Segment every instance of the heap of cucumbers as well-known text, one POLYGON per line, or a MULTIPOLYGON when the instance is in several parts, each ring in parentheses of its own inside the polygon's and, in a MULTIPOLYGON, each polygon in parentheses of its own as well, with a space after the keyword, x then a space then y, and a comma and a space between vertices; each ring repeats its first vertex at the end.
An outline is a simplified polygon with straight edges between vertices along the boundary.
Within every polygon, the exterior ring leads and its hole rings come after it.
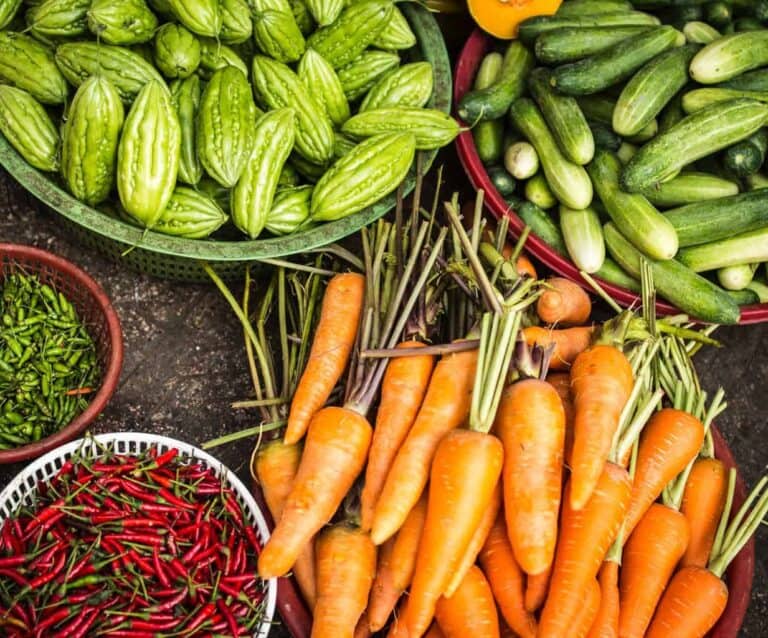
POLYGON ((636 291, 643 257, 649 262, 659 294, 694 318, 717 323, 737 323, 739 306, 768 301, 768 177, 763 172, 768 146, 768 0, 565 0, 555 15, 530 18, 520 25, 518 40, 499 44, 480 63, 473 88, 458 104, 458 115, 472 127, 476 149, 496 189, 538 237, 584 272, 636 291))

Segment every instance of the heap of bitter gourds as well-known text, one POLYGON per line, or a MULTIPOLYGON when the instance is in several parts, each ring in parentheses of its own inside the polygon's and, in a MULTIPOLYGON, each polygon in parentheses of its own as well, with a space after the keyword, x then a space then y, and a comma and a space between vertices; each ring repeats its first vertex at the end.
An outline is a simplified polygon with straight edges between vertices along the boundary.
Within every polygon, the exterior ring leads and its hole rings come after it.
POLYGON ((417 44, 407 19, 390 0, 236 0, 99 0, 0 0, 0 131, 30 165, 47 172, 80 201, 118 215, 142 227, 187 238, 205 238, 229 221, 252 240, 266 231, 274 235, 293 233, 320 222, 335 220, 365 208, 396 189, 407 174, 417 150, 437 148, 451 142, 459 131, 457 123, 443 112, 425 107, 433 91, 433 72, 429 62, 401 63, 400 53, 417 44))

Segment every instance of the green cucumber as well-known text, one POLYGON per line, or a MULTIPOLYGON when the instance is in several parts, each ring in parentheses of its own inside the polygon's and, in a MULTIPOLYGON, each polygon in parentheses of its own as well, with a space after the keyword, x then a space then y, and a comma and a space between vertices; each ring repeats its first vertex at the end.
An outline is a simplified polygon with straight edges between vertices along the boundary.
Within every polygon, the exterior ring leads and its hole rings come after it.
POLYGON ((694 203, 666 211, 665 215, 677 232, 680 246, 685 247, 717 241, 734 235, 759 229, 768 226, 768 189, 763 188, 731 196, 694 203))
POLYGON ((617 156, 624 166, 636 153, 639 148, 635 145, 628 142, 623 142, 619 148, 616 152, 617 156))
POLYGON ((686 38, 689 43, 707 44, 723 36, 714 27, 704 22, 695 20, 686 23, 682 30, 686 38))
POLYGON ((704 20, 709 24, 717 28, 724 28, 733 20, 733 10, 729 3, 718 1, 708 3, 704 7, 704 20))
POLYGON ((594 274, 601 279, 612 284, 619 286, 636 293, 641 292, 640 282, 635 278, 626 273, 614 260, 606 256, 601 267, 594 274))
POLYGON ((696 272, 708 271, 730 266, 747 263, 768 261, 768 225, 761 228, 734 236, 732 231, 728 238, 708 243, 681 249, 678 255, 679 261, 696 272))
POLYGON ((562 4, 555 14, 559 17, 566 17, 610 13, 620 11, 628 11, 632 10, 632 4, 626 0, 571 0, 562 4))
POLYGON ((480 90, 474 90, 468 93, 460 100, 457 111, 460 118, 471 125, 480 121, 497 119, 505 115, 513 101, 522 95, 528 74, 533 67, 534 58, 531 52, 518 41, 512 41, 504 55, 503 62, 496 82, 490 86, 480 90))
POLYGON ((724 166, 735 175, 738 177, 745 177, 758 171, 764 163, 768 146, 768 132, 764 129, 760 129, 750 137, 728 148, 725 152, 723 158, 724 166))
POLYGON ((656 26, 660 24, 659 19, 649 14, 637 11, 616 11, 608 13, 593 15, 563 16, 536 16, 527 19, 520 24, 517 35, 524 44, 531 44, 540 34, 562 28, 606 27, 637 26, 656 26))
POLYGON ((629 37, 637 35, 653 27, 645 26, 620 26, 618 27, 570 27, 560 28, 543 33, 536 38, 534 49, 537 59, 545 64, 553 65, 576 61, 601 52, 621 42, 629 37))
MULTIPOLYGON (((490 164, 500 159, 504 151, 503 142, 504 122, 502 117, 497 119, 478 122, 472 130, 472 134, 479 157, 484 164, 490 164)), ((498 79, 502 66, 503 59, 500 53, 492 52, 485 56, 481 63, 475 79, 474 90, 481 90, 493 85, 498 79)))
MULTIPOLYGON (((745 306, 760 303, 760 298, 758 294, 747 287, 745 290, 733 291, 726 290, 726 293, 740 306, 745 306)), ((753 281, 750 285, 754 285, 753 281)))
POLYGON ((717 271, 717 278, 720 285, 726 290, 733 291, 744 290, 752 281, 758 265, 756 262, 752 264, 741 264, 722 268, 717 271))
POLYGON ((680 95, 677 95, 670 101, 662 111, 659 117, 658 132, 665 132, 684 118, 686 114, 682 107, 682 99, 680 95))
POLYGON ((658 133, 659 128, 658 121, 659 120, 653 119, 642 129, 637 134, 629 136, 626 139, 632 143, 640 145, 655 137, 658 133))
POLYGON ((543 210, 531 202, 518 200, 513 200, 507 199, 508 203, 510 203, 517 214, 531 230, 531 232, 544 242, 557 253, 564 257, 568 256, 567 250, 560 230, 550 216, 543 210))
POLYGON ((621 148, 622 140, 609 126, 601 122, 594 121, 590 121, 589 125, 591 130, 596 148, 616 152, 621 148))
POLYGON ((560 206, 560 227, 570 258, 578 268, 588 273, 595 273, 602 267, 605 259, 605 246, 600 219, 594 208, 588 207, 582 210, 575 210, 560 206))
POLYGON ((606 125, 611 126, 615 101, 605 95, 587 95, 587 96, 578 96, 577 101, 586 118, 591 121, 599 122, 606 125))
POLYGON ((488 168, 488 174, 491 181, 498 191, 503 197, 507 197, 513 194, 516 188, 517 183, 513 176, 502 166, 492 166, 488 168))
POLYGON ((643 195, 627 193, 619 188, 619 179, 621 164, 617 157, 609 152, 601 150, 596 153, 595 158, 588 168, 589 174, 593 181, 596 192, 612 220, 626 237, 642 252, 655 259, 665 260, 673 258, 678 248, 678 237, 671 222, 655 208, 643 195))
POLYGON ((510 108, 510 118, 513 123, 528 139, 536 150, 545 175, 552 191, 560 202, 571 208, 580 209, 586 208, 591 202, 593 193, 591 181, 583 167, 568 160, 561 152, 541 113, 533 101, 527 98, 522 98, 514 102, 510 108))
POLYGON ((768 103, 768 91, 753 91, 725 88, 716 88, 702 88, 689 91, 683 94, 681 103, 684 111, 688 114, 694 113, 714 104, 741 98, 751 99, 766 103, 768 103))
POLYGON ((748 72, 737 76, 730 80, 716 85, 717 88, 727 88, 751 91, 768 91, 768 69, 759 69, 754 71, 748 72))
POLYGON ((533 71, 529 77, 529 88, 534 99, 540 108, 546 122, 563 154, 574 163, 582 165, 589 163, 594 155, 595 143, 589 126, 578 104, 574 98, 562 95, 553 90, 550 82, 551 76, 548 70, 540 68, 533 71))
POLYGON ((768 188, 768 176, 767 176, 760 172, 757 172, 753 174, 746 177, 745 180, 747 186, 749 190, 757 190, 761 189, 768 188))
POLYGON ((552 83, 559 91, 569 95, 584 95, 597 93, 620 82, 630 76, 637 70, 656 56, 674 46, 681 34, 671 26, 663 26, 628 38, 606 50, 579 61, 557 67, 553 72, 552 83))
MULTIPOLYGON (((670 259, 662 261, 649 260, 655 288, 661 296, 691 316, 704 321, 721 324, 734 324, 738 322, 740 314, 737 304, 727 293, 705 278, 697 274, 676 260, 670 259)), ((609 223, 604 226, 604 235, 608 251, 624 270, 636 278, 640 277, 641 254, 621 234, 613 223, 609 223)))
POLYGON ((675 176, 683 167, 748 137, 765 125, 768 118, 768 105, 749 99, 737 99, 712 105, 687 117, 643 146, 627 165, 622 174, 622 187, 631 192, 638 192, 675 176))
POLYGON ((732 181, 708 173, 698 172, 681 172, 678 176, 668 181, 642 191, 643 195, 656 206, 668 208, 677 207, 696 202, 722 198, 739 194, 739 185, 732 181))
POLYGON ((538 171, 540 163, 536 150, 530 143, 523 141, 512 143, 507 148, 504 155, 504 164, 507 171, 516 179, 528 179, 534 175, 538 171))
POLYGON ((743 17, 734 21, 733 25, 736 32, 758 31, 766 28, 758 19, 747 17, 743 17))
POLYGON ((527 181, 524 189, 525 197, 531 202, 543 209, 549 209, 553 207, 557 204, 557 200, 548 185, 546 179, 542 173, 538 173, 527 181))
POLYGON ((690 66, 690 74, 692 79, 702 84, 713 84, 723 82, 750 70, 764 66, 768 63, 768 30, 736 33, 728 35, 705 46, 693 59, 690 66))
POLYGON ((688 65, 701 46, 696 44, 688 44, 662 53, 650 61, 635 74, 624 87, 617 101, 613 112, 612 123, 615 132, 624 136, 632 136, 637 134, 656 117, 669 102, 688 82, 688 65))
POLYGON ((768 303, 768 286, 763 283, 754 280, 746 287, 750 292, 754 293, 757 298, 759 303, 768 303))

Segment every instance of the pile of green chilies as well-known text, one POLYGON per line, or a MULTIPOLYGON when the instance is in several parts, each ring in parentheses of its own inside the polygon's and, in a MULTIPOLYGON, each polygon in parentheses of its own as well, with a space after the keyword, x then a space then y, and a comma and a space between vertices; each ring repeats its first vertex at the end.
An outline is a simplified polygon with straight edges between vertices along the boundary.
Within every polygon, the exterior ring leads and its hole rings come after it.
POLYGON ((39 485, 32 506, 24 506, 0 526, 0 635, 10 638, 41 636, 136 638, 163 638, 193 636, 252 636, 263 619, 265 582, 258 577, 256 565, 260 545, 255 528, 247 521, 234 491, 223 485, 213 469, 172 449, 160 454, 154 446, 141 455, 116 454, 106 448, 96 457, 82 453, 69 459, 52 479, 39 485))
POLYGON ((100 371, 94 342, 79 319, 73 306, 66 297, 32 275, 13 274, 0 281, 0 450, 11 449, 49 436, 68 424, 88 406, 89 398, 99 383, 100 371))

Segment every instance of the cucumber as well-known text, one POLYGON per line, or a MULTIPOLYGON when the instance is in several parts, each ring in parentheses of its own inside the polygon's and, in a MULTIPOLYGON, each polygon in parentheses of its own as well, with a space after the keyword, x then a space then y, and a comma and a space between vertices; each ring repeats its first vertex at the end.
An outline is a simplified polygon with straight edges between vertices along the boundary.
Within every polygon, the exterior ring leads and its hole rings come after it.
MULTIPOLYGON (((472 134, 479 157, 484 164, 490 164, 500 159, 504 151, 503 144, 504 123, 502 118, 478 122, 472 130, 472 134)), ((503 58, 498 52, 492 52, 485 56, 481 63, 477 74, 475 78, 474 89, 481 90, 493 85, 497 80, 501 70, 503 58)))
POLYGON ((574 163, 582 165, 587 164, 594 156, 595 144, 592 134, 585 118, 578 104, 574 98, 562 95, 554 91, 550 83, 551 75, 547 69, 540 68, 533 71, 529 78, 529 88, 534 99, 540 108, 546 122, 563 154, 574 163))
POLYGON ((586 208, 592 200, 593 191, 590 179, 583 167, 568 160, 561 152, 541 113, 533 101, 526 97, 515 101, 510 108, 510 119, 519 131, 527 137, 536 150, 550 188, 560 202, 571 208, 580 209, 586 208))
POLYGON ((647 31, 653 27, 645 26, 620 26, 618 27, 565 27, 543 33, 536 38, 534 50, 538 60, 546 64, 553 65, 576 61, 601 52, 621 42, 627 38, 647 31))
POLYGON ((717 278, 720 285, 725 289, 731 291, 737 291, 746 289, 753 279, 756 270, 758 266, 757 262, 752 264, 743 264, 722 268, 717 271, 717 278))
POLYGON ((723 36, 712 26, 704 22, 695 20, 686 23, 682 30, 686 38, 689 43, 707 44, 723 36))
POLYGON ((704 10, 702 7, 694 5, 675 7, 669 14, 665 14, 668 19, 662 21, 677 25, 683 25, 689 21, 700 20, 704 19, 704 10))
POLYGON ((736 99, 707 107, 687 117, 643 146, 627 165, 622 174, 622 187, 631 192, 638 192, 671 178, 687 165, 750 136, 764 125, 768 119, 768 105, 749 99, 736 99))
POLYGON ((469 92, 461 99, 457 110, 459 117, 467 123, 474 124, 480 121, 497 119, 505 115, 513 101, 522 95, 528 74, 533 67, 534 59, 533 54, 518 41, 512 41, 506 50, 497 80, 494 84, 486 88, 469 92))
POLYGON ((716 88, 702 88, 689 91, 682 95, 681 102, 683 110, 688 114, 697 112, 708 106, 719 103, 741 98, 756 100, 761 102, 768 103, 768 91, 752 91, 724 88, 716 88))
POLYGON ((768 286, 760 282, 754 280, 746 287, 750 292, 754 293, 757 298, 759 303, 768 303, 768 286))
POLYGON ((616 152, 618 158, 624 165, 637 153, 638 147, 628 142, 623 142, 619 148, 616 152))
POLYGON ((504 164, 507 171, 516 179, 528 179, 534 175, 538 171, 540 163, 536 150, 532 145, 524 141, 514 143, 507 147, 504 158, 504 164))
POLYGON ((733 12, 732 8, 728 3, 720 1, 707 3, 704 8, 704 20, 709 24, 717 28, 725 27, 733 20, 733 12))
POLYGON ((668 208, 677 207, 696 202, 722 198, 739 194, 739 185, 732 181, 707 173, 692 172, 682 172, 676 177, 668 181, 642 191, 643 195, 656 206, 668 208))
POLYGON ((759 229, 768 226, 768 189, 764 188, 722 198, 694 203, 666 211, 665 215, 677 232, 680 246, 685 247, 717 241, 738 234, 759 229))
POLYGON ((696 44, 688 44, 662 53, 650 61, 635 74, 624 87, 613 110, 612 124, 614 131, 623 136, 632 136, 637 134, 656 117, 669 102, 688 82, 688 65, 701 46, 696 44))
POLYGON ((621 148, 622 140, 608 125, 595 121, 590 121, 589 125, 593 136, 596 149, 601 149, 616 152, 621 148))
POLYGON ((488 174, 491 181, 503 198, 509 196, 514 193, 516 186, 516 181, 504 167, 498 166, 493 166, 488 168, 488 174))
POLYGON ((655 259, 671 259, 678 250, 678 239, 674 227, 667 218, 663 215, 642 195, 623 192, 619 186, 620 162, 614 154, 601 150, 596 153, 595 158, 588 168, 589 174, 593 181, 595 189, 609 216, 625 236, 642 252, 655 259))
POLYGON ((747 17, 743 17, 736 20, 733 24, 735 32, 756 31, 764 29, 765 27, 760 21, 754 18, 747 17))
POLYGON ((617 11, 613 12, 595 15, 563 16, 536 16, 527 19, 520 24, 518 31, 518 37, 524 44, 532 44, 537 37, 543 33, 563 28, 607 27, 634 26, 657 26, 661 23, 658 18, 649 14, 637 11, 617 11))
POLYGON ((561 233, 559 228, 548 214, 533 203, 519 200, 508 200, 524 223, 531 228, 531 232, 544 242, 557 253, 564 257, 568 256, 567 250, 561 233))
POLYGON ((686 116, 686 114, 682 107, 682 99, 680 95, 676 95, 665 107, 659 117, 658 132, 664 132, 668 130, 686 116))
POLYGON ((768 22, 768 0, 754 0, 753 14, 756 20, 763 22, 768 22))
POLYGON ((678 255, 679 261, 696 272, 708 271, 730 266, 747 263, 768 261, 768 225, 756 230, 708 243, 681 249, 678 255))
MULTIPOLYGON (((760 298, 758 294, 747 287, 745 290, 733 291, 726 290, 726 292, 734 301, 737 305, 742 306, 751 305, 760 303, 760 298)), ((754 281, 753 283, 749 285, 754 285, 754 281)))
POLYGON ((556 14, 559 17, 564 17, 588 15, 608 13, 620 11, 628 11, 632 10, 632 4, 626 0, 571 0, 561 5, 556 14))
POLYGON ((587 96, 578 96, 577 101, 583 113, 588 120, 601 123, 610 127, 612 122, 613 112, 616 102, 606 95, 589 95, 587 96))
POLYGON ((538 173, 527 181, 524 189, 525 197, 531 202, 543 209, 549 209, 553 207, 557 204, 557 199, 551 191, 545 177, 542 173, 538 173))
POLYGON ((607 282, 637 293, 641 292, 640 282, 628 274, 610 257, 606 256, 601 267, 594 274, 601 279, 607 282))
POLYGON ((658 120, 653 119, 642 129, 637 134, 627 137, 627 140, 635 144, 641 145, 657 135, 659 129, 658 120))
POLYGON ((657 55, 673 47, 681 34, 671 26, 662 26, 628 38, 606 50, 579 61, 557 67, 553 72, 553 85, 560 91, 569 95, 584 95, 597 93, 624 80, 657 55))
POLYGON ((600 219, 594 208, 589 207, 582 210, 575 210, 560 206, 560 227, 568 253, 576 266, 587 273, 595 273, 602 267, 605 259, 605 246, 600 219))
POLYGON ((690 74, 692 79, 702 84, 715 84, 729 80, 745 72, 768 64, 768 30, 736 33, 728 35, 705 46, 693 59, 690 66, 690 74))
MULTIPOLYGON (((660 295, 691 316, 704 321, 721 324, 734 324, 738 322, 740 314, 738 305, 727 293, 708 280, 695 273, 674 259, 662 261, 648 260, 650 265, 655 287, 660 295)), ((626 240, 611 222, 604 226, 604 235, 608 251, 623 269, 636 278, 640 276, 641 254, 626 240)))
POLYGON ((730 147, 725 151, 723 159, 724 167, 738 177, 744 177, 756 173, 762 166, 765 160, 766 150, 768 147, 768 132, 764 129, 760 129, 750 137, 730 147))
POLYGON ((761 69, 745 73, 725 82, 716 85, 717 88, 727 88, 751 91, 768 91, 768 69, 761 69))
POLYGON ((746 177, 745 180, 748 189, 753 191, 761 189, 768 188, 768 176, 767 176, 760 172, 758 172, 753 174, 746 177))

